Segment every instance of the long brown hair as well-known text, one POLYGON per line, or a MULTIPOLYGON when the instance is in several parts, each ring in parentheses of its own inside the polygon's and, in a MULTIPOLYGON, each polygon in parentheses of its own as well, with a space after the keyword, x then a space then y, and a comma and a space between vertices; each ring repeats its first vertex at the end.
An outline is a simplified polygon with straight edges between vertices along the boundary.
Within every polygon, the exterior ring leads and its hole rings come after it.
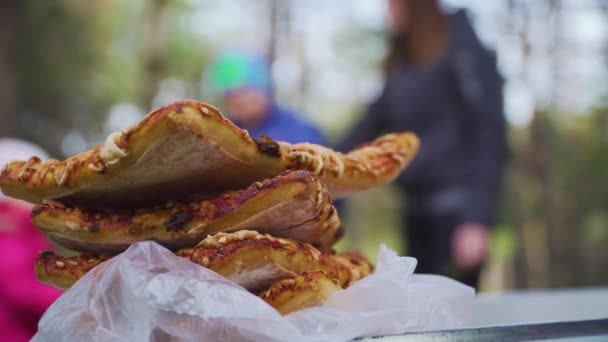
POLYGON ((445 29, 445 15, 441 12, 439 4, 437 0, 392 0, 395 1, 400 1, 402 6, 407 10, 408 29, 403 32, 392 32, 388 37, 388 50, 383 63, 383 69, 386 77, 391 76, 400 64, 409 63, 415 64, 419 62, 416 59, 417 50, 425 49, 425 40, 430 41, 437 38, 442 39, 441 34, 445 29))

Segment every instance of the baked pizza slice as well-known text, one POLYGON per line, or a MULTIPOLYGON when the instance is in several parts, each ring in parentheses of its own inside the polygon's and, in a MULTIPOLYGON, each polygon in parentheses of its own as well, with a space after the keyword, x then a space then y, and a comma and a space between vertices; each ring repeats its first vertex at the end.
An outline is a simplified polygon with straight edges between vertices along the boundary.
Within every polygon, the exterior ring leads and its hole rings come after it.
POLYGON ((242 190, 229 192, 212 200, 195 201, 188 203, 172 203, 159 207, 122 212, 87 209, 47 200, 34 207, 32 214, 33 223, 52 239, 65 247, 73 250, 106 254, 115 254, 125 249, 134 242, 145 240, 153 240, 173 250, 194 246, 206 237, 219 232, 231 232, 248 229, 305 242, 326 249, 335 242, 340 224, 337 214, 325 185, 311 172, 301 171, 286 172, 276 177, 255 183, 242 190))
POLYGON ((284 316, 293 312, 323 304, 333 293, 342 289, 338 281, 332 278, 322 271, 315 271, 311 272, 306 272, 293 278, 281 280, 273 284, 258 296, 284 316))
MULTIPOLYGON (((322 271, 338 283, 342 288, 369 274, 360 271, 360 267, 350 262, 348 258, 334 255, 324 255, 312 245, 289 239, 278 238, 252 231, 240 231, 233 233, 218 233, 203 240, 195 247, 177 251, 176 255, 208 268, 253 292, 258 293, 277 281, 295 277, 303 272, 322 271)), ((95 266, 110 258, 106 256, 85 255, 70 257, 58 256, 50 252, 41 253, 36 265, 36 273, 39 280, 62 289, 68 288, 83 275, 95 266)))
POLYGON ((201 198, 212 198, 227 190, 241 189, 254 182, 273 177, 288 169, 312 170, 327 185, 334 198, 344 197, 352 193, 384 185, 394 179, 406 166, 417 152, 419 141, 413 133, 391 133, 362 146, 345 155, 318 145, 277 142, 267 137, 252 139, 246 130, 240 129, 222 115, 220 111, 211 105, 195 101, 181 100, 151 112, 141 122, 126 130, 111 134, 103 144, 62 161, 54 160, 42 161, 36 157, 7 164, 0 174, 0 187, 5 195, 33 202, 49 199, 96 208, 137 208, 160 204, 170 200, 185 200, 193 194, 201 198))
POLYGON ((273 284, 259 295, 266 302, 284 315, 307 308, 321 305, 335 292, 348 287, 371 273, 372 268, 366 257, 361 252, 347 252, 335 255, 324 255, 320 261, 322 266, 319 271, 307 271, 293 278, 284 279, 273 284), (338 266, 339 270, 331 271, 338 266))
POLYGON ((55 253, 46 251, 39 254, 35 267, 35 272, 38 279, 42 282, 50 285, 62 290, 67 290, 78 280, 88 272, 101 263, 111 258, 111 256, 90 254, 82 254, 78 256, 74 256, 68 257, 56 255, 55 253))

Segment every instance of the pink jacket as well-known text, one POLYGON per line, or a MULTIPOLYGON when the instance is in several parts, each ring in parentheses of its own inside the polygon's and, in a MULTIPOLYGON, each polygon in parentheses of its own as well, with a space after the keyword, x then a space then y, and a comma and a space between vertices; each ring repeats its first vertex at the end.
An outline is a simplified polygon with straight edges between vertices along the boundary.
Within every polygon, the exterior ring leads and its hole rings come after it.
POLYGON ((38 322, 45 310, 61 295, 60 291, 39 282, 35 277, 34 266, 39 252, 52 249, 52 245, 45 238, 30 222, 30 210, 25 206, 9 201, 0 199, 0 341, 28 341, 35 334, 38 322))

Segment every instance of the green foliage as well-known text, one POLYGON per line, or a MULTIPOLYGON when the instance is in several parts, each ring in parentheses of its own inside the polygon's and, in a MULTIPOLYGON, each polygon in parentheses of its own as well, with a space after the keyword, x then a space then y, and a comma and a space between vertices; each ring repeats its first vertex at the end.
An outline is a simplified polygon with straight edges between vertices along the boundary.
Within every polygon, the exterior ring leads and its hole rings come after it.
POLYGON ((21 92, 25 102, 32 102, 44 105, 56 98, 64 98, 73 95, 83 95, 87 86, 86 81, 96 60, 95 45, 95 30, 93 25, 88 25, 86 17, 78 13, 79 9, 65 1, 53 1, 33 2, 27 2, 24 38, 22 43, 21 74, 21 83, 24 87, 21 92))
POLYGON ((508 260, 512 258, 514 254, 515 250, 515 244, 517 243, 512 227, 504 225, 501 225, 495 228, 492 238, 491 249, 491 257, 498 260, 508 260))
POLYGON ((376 258, 380 244, 384 244, 401 255, 405 254, 405 244, 400 215, 402 208, 402 201, 397 189, 393 187, 388 187, 356 195, 346 202, 346 209, 341 217, 345 231, 345 238, 335 247, 338 251, 357 249, 362 251, 372 262, 376 258))

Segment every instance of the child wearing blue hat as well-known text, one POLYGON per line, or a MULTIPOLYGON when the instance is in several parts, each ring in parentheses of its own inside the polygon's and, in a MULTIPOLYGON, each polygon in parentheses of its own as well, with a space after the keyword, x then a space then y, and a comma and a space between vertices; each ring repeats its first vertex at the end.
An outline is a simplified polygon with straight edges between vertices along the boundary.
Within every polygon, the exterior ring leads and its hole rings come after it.
POLYGON ((325 141, 319 129, 312 124, 304 120, 293 112, 277 104, 272 94, 271 78, 268 63, 261 57, 237 51, 230 51, 222 54, 213 61, 207 72, 206 81, 211 91, 221 96, 223 103, 224 109, 231 120, 240 127, 247 130, 253 138, 258 138, 262 135, 266 135, 276 140, 294 143, 306 142, 324 144, 325 141))

